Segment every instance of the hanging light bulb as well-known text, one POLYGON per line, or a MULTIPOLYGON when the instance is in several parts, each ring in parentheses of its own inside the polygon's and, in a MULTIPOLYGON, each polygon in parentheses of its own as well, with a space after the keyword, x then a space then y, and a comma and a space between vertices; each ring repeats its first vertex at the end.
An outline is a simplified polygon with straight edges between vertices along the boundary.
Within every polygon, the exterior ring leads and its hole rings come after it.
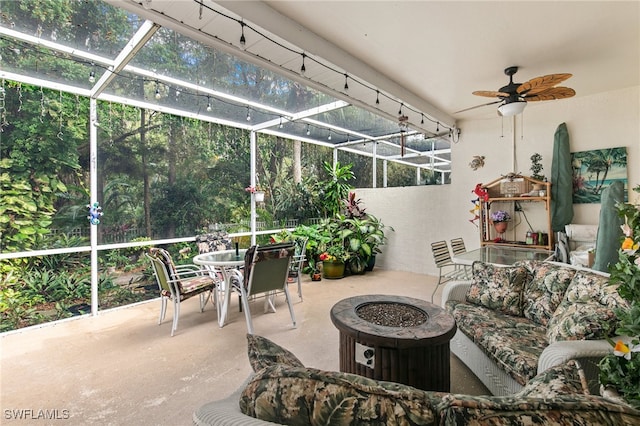
POLYGON ((402 112, 403 102, 402 104, 401 102, 400 107, 398 114, 401 116, 402 116, 402 112))
POLYGON ((244 27, 245 25, 243 21, 240 22, 241 28, 241 34, 240 41, 240 45, 244 47, 246 43, 246 39, 244 33, 244 27))
POLYGON ((247 121, 251 121, 250 110, 249 106, 248 108, 247 106, 247 114, 246 119, 247 121))
POLYGON ((345 78, 344 90, 348 90, 349 89, 348 82, 348 76, 346 73, 344 74, 345 78))
POLYGON ((380 104, 379 97, 379 92, 380 94, 379 90, 376 90, 376 105, 379 105, 380 104))
POLYGON ((421 124, 424 124, 424 115, 425 114, 421 113, 421 124))
POLYGON ((330 141, 332 140, 331 130, 330 132, 329 130, 329 134, 327 139, 330 141))
POLYGON ((302 63, 301 67, 300 72, 302 75, 305 75, 306 70, 305 63, 305 57, 306 57, 305 53, 302 53, 302 63))
POLYGON ((439 122, 437 122, 436 132, 439 132, 439 122))
POLYGON ((88 79, 90 83, 94 83, 95 81, 95 73, 92 69, 92 71, 90 71, 89 77, 88 79))
POLYGON ((179 89, 176 89, 175 91, 175 95, 176 99, 180 96, 180 92, 181 93, 179 89))
POLYGON ((309 136, 311 132, 310 131, 310 126, 308 123, 307 126, 306 135, 309 136))
POLYGON ((161 97, 161 95, 159 90, 159 86, 157 82, 156 83, 155 97, 158 101, 161 97))
POLYGON ((282 117, 280 117, 279 128, 281 129, 283 128, 283 124, 282 117))
POLYGON ((211 112, 212 109, 211 102, 210 98, 208 96, 207 100, 208 98, 208 103, 206 108, 207 112, 211 112))

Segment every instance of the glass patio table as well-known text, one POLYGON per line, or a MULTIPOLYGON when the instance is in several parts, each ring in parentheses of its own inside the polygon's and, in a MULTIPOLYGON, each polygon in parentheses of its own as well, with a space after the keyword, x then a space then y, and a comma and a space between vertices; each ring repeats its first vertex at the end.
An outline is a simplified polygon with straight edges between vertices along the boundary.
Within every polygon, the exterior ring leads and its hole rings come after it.
POLYGON ((230 285, 231 271, 244 266, 244 260, 247 249, 239 250, 226 250, 201 254, 197 255, 193 258, 193 263, 207 267, 212 275, 218 272, 222 273, 223 282, 218 286, 216 286, 216 307, 218 315, 218 323, 221 328, 225 325, 232 292, 230 285))
POLYGON ((457 264, 466 265, 472 265, 474 261, 480 261, 496 265, 507 266, 522 260, 538 260, 536 261, 551 260, 555 252, 552 251, 522 247, 487 245, 478 249, 455 255, 452 257, 452 261, 457 264))

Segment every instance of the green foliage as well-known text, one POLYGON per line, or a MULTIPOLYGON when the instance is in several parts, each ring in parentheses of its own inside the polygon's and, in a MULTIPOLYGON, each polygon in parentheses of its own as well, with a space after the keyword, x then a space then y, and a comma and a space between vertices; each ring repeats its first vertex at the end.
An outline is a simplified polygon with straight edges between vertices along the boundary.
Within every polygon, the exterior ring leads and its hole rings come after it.
MULTIPOLYGON (((621 217, 625 218, 623 229, 624 236, 618 262, 610 267, 610 285, 615 285, 620 296, 627 301, 628 307, 616 309, 616 314, 619 320, 619 326, 616 331, 618 335, 627 336, 629 340, 625 346, 622 341, 616 343, 610 342, 617 350, 603 358, 599 363, 601 384, 613 386, 630 405, 640 409, 640 383, 638 379, 640 375, 640 211, 637 207, 630 204, 621 203, 616 206, 621 217)), ((633 189, 640 193, 640 184, 633 189)))
POLYGON ((353 188, 348 182, 354 179, 354 175, 351 169, 352 164, 342 166, 339 162, 332 164, 324 161, 323 166, 329 177, 326 181, 320 182, 321 189, 323 194, 323 201, 326 217, 332 217, 341 212, 348 195, 353 188))

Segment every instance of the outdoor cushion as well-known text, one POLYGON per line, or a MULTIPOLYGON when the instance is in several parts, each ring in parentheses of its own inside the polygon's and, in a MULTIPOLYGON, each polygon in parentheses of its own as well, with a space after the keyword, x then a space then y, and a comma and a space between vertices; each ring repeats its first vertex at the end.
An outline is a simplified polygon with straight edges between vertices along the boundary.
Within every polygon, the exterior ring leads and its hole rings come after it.
POLYGON ((628 405, 616 404, 600 397, 588 395, 560 395, 553 398, 543 398, 523 397, 515 395, 498 397, 492 396, 446 395, 437 407, 440 417, 439 425, 480 425, 484 426, 505 425, 513 426, 528 425, 544 425, 565 426, 588 425, 634 425, 640 423, 640 414, 628 405))
POLYGON ((248 355, 251 366, 255 372, 269 366, 280 364, 297 367, 304 367, 303 363, 290 351, 278 345, 270 340, 258 335, 252 334, 247 334, 248 348, 248 355))
POLYGON ((519 383, 523 385, 536 376, 539 357, 548 344, 545 338, 545 328, 523 317, 517 317, 496 312, 484 307, 462 302, 448 301, 446 305, 447 310, 454 316, 458 329, 475 342, 478 346, 484 352, 519 383))
POLYGON ((523 316, 541 325, 547 325, 562 300, 567 288, 575 274, 576 270, 572 268, 555 265, 546 262, 524 261, 520 263, 527 268, 532 274, 532 279, 525 284, 523 292, 523 316))
POLYGON ((526 268, 522 266, 498 267, 487 263, 479 262, 474 262, 472 266, 472 283, 467 293, 466 300, 471 303, 482 306, 511 315, 518 316, 522 316, 522 308, 521 304, 522 292, 525 281, 528 280, 530 274, 526 268))
POLYGON ((614 310, 621 307, 626 306, 627 302, 618 295, 617 286, 609 285, 609 278, 582 271, 577 271, 569 286, 562 301, 548 324, 547 337, 551 344, 555 341, 601 339, 613 335, 618 323, 614 310))
POLYGON ((525 387, 514 396, 538 398, 554 398, 561 395, 575 395, 584 394, 588 396, 589 392, 583 370, 577 361, 571 360, 566 363, 552 367, 537 375, 527 383, 525 387))
POLYGON ((288 425, 354 425, 358 424, 433 425, 436 420, 434 407, 444 394, 435 392, 428 392, 397 383, 378 381, 350 373, 331 372, 310 368, 296 367, 277 364, 265 368, 256 373, 241 393, 240 408, 244 414, 264 420, 288 425))

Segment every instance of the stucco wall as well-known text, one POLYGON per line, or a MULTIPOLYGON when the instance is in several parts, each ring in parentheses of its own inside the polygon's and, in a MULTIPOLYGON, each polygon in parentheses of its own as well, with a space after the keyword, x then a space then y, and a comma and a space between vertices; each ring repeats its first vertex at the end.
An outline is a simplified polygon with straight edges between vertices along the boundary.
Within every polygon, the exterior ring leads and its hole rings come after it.
MULTIPOLYGON (((381 218, 385 224, 393 227, 396 231, 388 233, 389 240, 376 262, 377 267, 437 275, 430 248, 430 242, 458 237, 464 237, 468 249, 480 247, 477 227, 470 222, 473 195, 471 191, 477 183, 485 183, 514 170, 530 176, 530 156, 536 152, 542 154, 543 174, 550 175, 554 134, 557 126, 563 122, 567 124, 572 152, 623 146, 627 147, 629 187, 640 185, 640 86, 629 89, 558 101, 530 103, 523 114, 515 119, 494 117, 458 122, 462 132, 459 142, 452 146, 452 185, 391 188, 357 189, 357 195, 364 200, 367 211, 381 218), (471 170, 468 165, 474 155, 485 155, 485 167, 476 171, 471 170)), ((574 223, 597 224, 600 210, 600 204, 574 204, 574 223)), ((630 191, 631 201, 640 202, 634 191, 630 191)))

